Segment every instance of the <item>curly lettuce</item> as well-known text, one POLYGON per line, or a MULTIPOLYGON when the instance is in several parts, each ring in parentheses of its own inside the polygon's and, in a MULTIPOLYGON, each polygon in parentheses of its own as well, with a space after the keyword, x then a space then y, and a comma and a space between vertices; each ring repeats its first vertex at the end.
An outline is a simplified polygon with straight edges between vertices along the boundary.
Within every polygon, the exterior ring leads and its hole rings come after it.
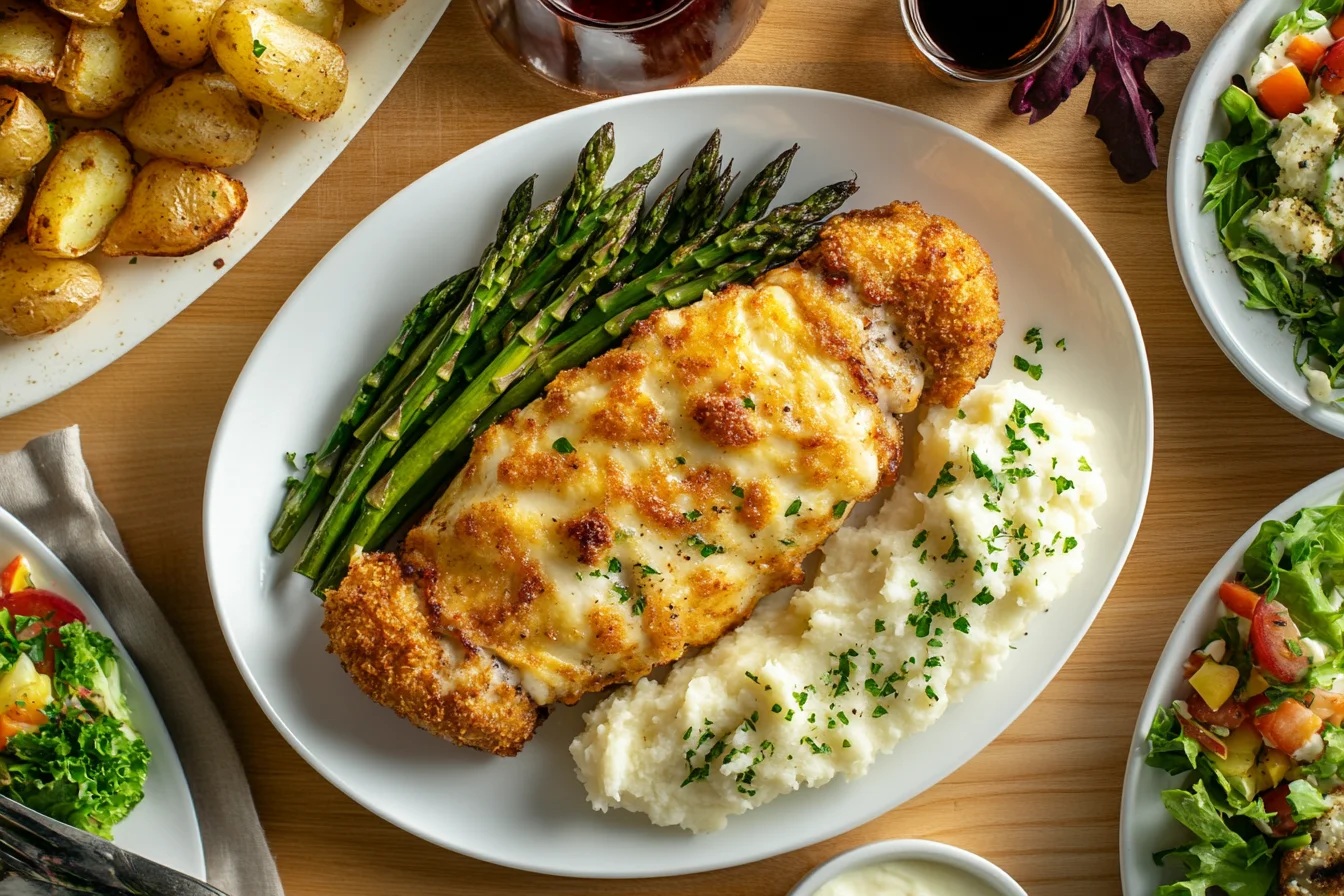
POLYGON ((9 740, 4 759, 6 767, 0 792, 41 813, 97 835, 110 839, 113 829, 143 798, 150 751, 141 739, 114 716, 70 710, 57 715, 35 732, 17 734, 9 740))
POLYGON ((1344 649, 1344 613, 1334 595, 1339 576, 1344 569, 1344 504, 1303 508, 1285 521, 1272 520, 1264 522, 1243 558, 1244 581, 1247 586, 1283 604, 1304 635, 1326 643, 1336 651, 1344 649))
POLYGON ((59 696, 75 696, 93 700, 102 711, 123 722, 130 721, 130 715, 121 686, 116 647, 110 639, 79 622, 72 622, 60 628, 62 644, 52 682, 59 696))

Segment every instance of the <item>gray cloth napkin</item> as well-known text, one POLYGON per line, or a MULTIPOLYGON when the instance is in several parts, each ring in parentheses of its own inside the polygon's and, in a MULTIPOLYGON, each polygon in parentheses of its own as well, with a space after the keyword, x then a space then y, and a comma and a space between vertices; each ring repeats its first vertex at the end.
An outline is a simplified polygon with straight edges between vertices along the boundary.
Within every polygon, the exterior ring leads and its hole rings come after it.
POLYGON ((283 896, 280 880, 262 830, 238 754, 187 653, 156 604, 135 575, 111 517, 94 492, 92 479, 82 457, 78 427, 70 427, 33 440, 20 451, 0 455, 0 505, 20 520, 63 561, 95 599, 112 624, 148 684, 171 735, 189 783, 203 839, 209 883, 237 896, 283 896))

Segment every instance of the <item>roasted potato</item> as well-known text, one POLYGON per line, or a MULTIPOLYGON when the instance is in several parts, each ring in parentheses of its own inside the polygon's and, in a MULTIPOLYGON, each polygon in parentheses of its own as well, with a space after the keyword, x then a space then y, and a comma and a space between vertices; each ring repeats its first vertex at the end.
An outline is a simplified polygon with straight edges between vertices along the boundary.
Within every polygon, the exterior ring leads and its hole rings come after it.
POLYGON ((39 107, 25 94, 8 85, 0 84, 0 178, 16 177, 28 171, 44 158, 51 149, 51 132, 46 118, 39 107))
POLYGON ((44 0, 47 6, 76 21, 91 25, 109 25, 121 16, 127 0, 44 0))
POLYGON ((124 15, 114 23, 106 26, 91 26, 75 22, 71 27, 54 83, 64 92, 72 114, 85 118, 102 118, 129 105, 140 92, 157 77, 157 57, 138 19, 133 15, 124 15))
POLYGON ((256 5, 269 10, 298 25, 330 41, 337 40, 343 27, 345 8, 344 0, 255 0, 256 5))
POLYGON ((405 0, 356 0, 359 6, 368 11, 380 16, 384 16, 396 11, 404 4, 405 0))
POLYGON ((244 97, 233 82, 223 73, 195 69, 171 75, 157 82, 142 93, 124 117, 124 134, 134 147, 151 155, 214 167, 228 167, 246 162, 256 150, 261 128, 262 108, 244 97))
POLYGON ((37 188, 27 222, 28 241, 32 252, 46 257, 75 258, 90 253, 103 240, 114 220, 126 205, 131 192, 135 171, 130 149, 118 135, 106 130, 87 130, 73 135, 61 145, 37 188))
POLYGON ((56 332, 77 320, 96 304, 102 293, 102 281, 95 267, 83 261, 45 258, 34 253, 21 234, 13 233, 0 241, 0 332, 20 338, 56 332))
POLYGON ((31 179, 31 172, 12 178, 0 178, 0 234, 4 233, 14 221, 22 208, 26 196, 27 186, 31 179))
POLYGON ((209 54, 208 31, 213 15, 223 0, 138 0, 136 10, 141 23, 159 57, 168 65, 179 68, 190 68, 200 64, 209 54))
POLYGON ((240 181, 208 168, 167 159, 153 159, 136 176, 129 203, 114 222, 102 246, 104 255, 185 256, 227 236, 247 205, 246 191, 240 181))
POLYGON ((0 77, 32 83, 49 83, 54 79, 66 42, 68 24, 65 19, 49 10, 41 4, 27 0, 0 0, 0 77))
POLYGON ((248 0, 226 0, 212 19, 209 37, 212 51, 219 66, 238 86, 245 95, 307 121, 318 121, 330 117, 340 106, 346 91, 348 76, 344 52, 335 44, 248 0))

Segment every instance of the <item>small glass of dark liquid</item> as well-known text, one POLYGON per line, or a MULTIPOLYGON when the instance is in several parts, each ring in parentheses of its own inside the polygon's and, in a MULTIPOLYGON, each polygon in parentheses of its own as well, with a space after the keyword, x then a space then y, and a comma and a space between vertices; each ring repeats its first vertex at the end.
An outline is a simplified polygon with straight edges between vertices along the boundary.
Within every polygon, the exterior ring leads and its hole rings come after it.
POLYGON ((905 28, 916 48, 935 74, 958 83, 994 83, 1021 78, 1043 65, 1057 50, 1067 34, 1073 18, 1075 0, 905 0, 900 0, 905 28))
POLYGON ((562 86, 590 94, 611 96, 686 85, 704 76, 735 51, 757 22, 767 0, 474 0, 488 30, 503 49, 528 68, 562 86))

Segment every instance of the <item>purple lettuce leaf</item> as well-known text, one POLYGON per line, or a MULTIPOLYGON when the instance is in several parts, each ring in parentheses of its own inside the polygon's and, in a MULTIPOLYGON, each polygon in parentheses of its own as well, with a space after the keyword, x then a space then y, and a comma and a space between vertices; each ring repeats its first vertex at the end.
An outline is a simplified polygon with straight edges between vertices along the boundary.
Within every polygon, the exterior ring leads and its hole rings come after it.
POLYGON ((1124 183, 1137 183, 1157 168, 1157 119, 1164 113, 1164 106, 1143 77, 1149 61, 1177 56, 1191 48, 1188 38, 1161 21, 1148 31, 1133 25, 1122 5, 1110 6, 1102 0, 1078 0, 1073 27, 1054 56, 1041 69, 1017 82, 1008 105, 1015 114, 1028 114, 1033 125, 1056 110, 1092 68, 1097 73, 1086 112, 1101 123, 1096 135, 1108 147, 1111 163, 1124 183))

